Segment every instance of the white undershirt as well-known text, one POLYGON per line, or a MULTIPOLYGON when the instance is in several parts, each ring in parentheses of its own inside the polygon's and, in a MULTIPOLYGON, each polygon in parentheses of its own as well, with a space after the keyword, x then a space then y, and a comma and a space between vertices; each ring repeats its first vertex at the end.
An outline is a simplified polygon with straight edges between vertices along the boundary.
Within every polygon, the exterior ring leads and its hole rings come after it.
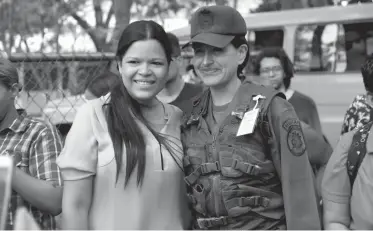
POLYGON ((295 91, 294 90, 289 88, 290 89, 287 89, 284 93, 286 97, 287 100, 289 100, 293 95, 295 91))

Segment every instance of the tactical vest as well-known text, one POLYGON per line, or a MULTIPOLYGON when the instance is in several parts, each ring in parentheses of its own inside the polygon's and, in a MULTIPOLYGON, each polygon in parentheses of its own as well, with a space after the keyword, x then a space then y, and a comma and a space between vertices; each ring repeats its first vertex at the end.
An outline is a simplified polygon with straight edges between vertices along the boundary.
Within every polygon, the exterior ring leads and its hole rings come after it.
POLYGON ((208 131, 206 122, 204 118, 207 112, 210 92, 206 91, 198 100, 194 101, 192 111, 185 116, 182 130, 183 142, 185 153, 184 166, 186 175, 185 180, 188 186, 188 196, 194 208, 197 224, 194 224, 196 229, 286 229, 286 225, 281 182, 277 174, 271 159, 271 142, 275 142, 272 136, 267 117, 268 106, 275 96, 285 97, 282 93, 254 84, 244 82, 231 103, 234 107, 232 113, 226 117, 216 133, 212 134, 208 131), (261 110, 256 128, 252 134, 240 136, 236 136, 239 125, 245 112, 252 109, 256 103, 251 99, 256 95, 262 95, 267 98, 260 103, 261 110))

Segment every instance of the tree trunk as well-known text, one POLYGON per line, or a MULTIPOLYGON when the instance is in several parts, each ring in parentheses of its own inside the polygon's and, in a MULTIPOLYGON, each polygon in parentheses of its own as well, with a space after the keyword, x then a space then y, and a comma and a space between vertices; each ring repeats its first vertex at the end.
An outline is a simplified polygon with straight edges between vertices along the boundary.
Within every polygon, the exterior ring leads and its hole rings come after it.
POLYGON ((60 90, 64 91, 62 90, 64 90, 63 87, 64 74, 63 76, 64 66, 60 63, 62 62, 57 62, 56 68, 57 76, 55 89, 61 89, 58 91, 56 91, 56 93, 59 98, 62 97, 62 92, 60 90))
POLYGON ((112 43, 112 50, 114 51, 116 50, 120 35, 123 29, 129 24, 130 20, 130 12, 133 2, 133 0, 112 0, 112 4, 114 5, 114 12, 116 20, 116 23, 115 28, 113 32, 112 43))
MULTIPOLYGON (((67 3, 66 3, 62 0, 56 0, 57 2, 61 4, 62 10, 63 10, 73 18, 79 25, 90 37, 95 46, 97 51, 100 52, 106 51, 110 51, 111 50, 106 47, 109 47, 106 41, 106 37, 107 33, 108 33, 107 28, 103 28, 102 25, 97 27, 91 27, 86 20, 79 16, 75 10, 67 3)), ((96 12, 95 17, 97 17, 96 16, 101 17, 99 12, 96 11, 100 11, 99 10, 97 5, 98 1, 93 1, 96 12)), ((127 1, 122 1, 125 2, 127 1)))
POLYGON ((30 53, 30 48, 27 41, 27 37, 23 38, 22 39, 24 46, 25 44, 26 52, 29 53, 30 53))
POLYGON ((68 75, 69 79, 68 84, 68 91, 71 95, 75 95, 77 91, 78 87, 77 71, 79 64, 79 62, 71 62, 69 66, 68 64, 68 75))
POLYGON ((10 2, 9 15, 9 19, 8 23, 9 27, 8 29, 9 29, 8 35, 9 33, 9 39, 7 45, 9 46, 6 49, 6 51, 8 55, 9 56, 12 51, 12 48, 14 44, 14 40, 13 25, 13 19, 12 21, 14 11, 14 7, 13 2, 10 2))
POLYGON ((59 53, 60 53, 60 47, 61 49, 59 42, 60 37, 61 33, 62 23, 59 19, 56 27, 56 33, 54 37, 56 48, 56 52, 59 53))
POLYGON ((42 52, 43 54, 44 50, 44 45, 45 33, 45 29, 43 25, 41 28, 41 39, 42 37, 40 47, 40 52, 42 52))
POLYGON ((16 48, 16 52, 19 53, 21 53, 23 51, 22 48, 22 39, 19 39, 17 46, 14 48, 16 48))
POLYGON ((96 25, 96 27, 102 27, 103 25, 103 14, 101 6, 101 1, 99 0, 93 0, 93 5, 95 13, 96 25))

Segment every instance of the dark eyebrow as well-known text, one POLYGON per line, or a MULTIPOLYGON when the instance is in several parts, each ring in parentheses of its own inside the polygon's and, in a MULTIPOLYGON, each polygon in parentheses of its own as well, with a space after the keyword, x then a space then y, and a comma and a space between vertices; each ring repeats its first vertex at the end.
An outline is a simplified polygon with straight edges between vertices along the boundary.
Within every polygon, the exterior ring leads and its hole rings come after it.
MULTIPOLYGON (((158 58, 145 59, 148 61, 166 61, 166 60, 165 58, 157 57, 158 58)), ((131 57, 125 57, 125 59, 130 59, 143 60, 143 58, 137 57, 133 57, 129 56, 131 57)))
POLYGON ((162 61, 162 62, 167 60, 163 58, 153 58, 149 60, 152 61, 162 61))

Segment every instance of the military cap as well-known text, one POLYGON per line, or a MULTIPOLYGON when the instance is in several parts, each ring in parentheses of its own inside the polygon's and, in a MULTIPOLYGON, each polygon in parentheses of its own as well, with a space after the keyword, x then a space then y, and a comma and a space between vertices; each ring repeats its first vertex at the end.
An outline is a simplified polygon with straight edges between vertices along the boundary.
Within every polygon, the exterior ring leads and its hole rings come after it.
POLYGON ((199 8, 192 16, 190 21, 191 27, 191 39, 190 43, 201 43, 209 45, 216 47, 222 48, 226 46, 232 41, 235 36, 245 36, 247 32, 246 24, 244 19, 238 11, 231 7, 227 6, 208 6, 199 8))

